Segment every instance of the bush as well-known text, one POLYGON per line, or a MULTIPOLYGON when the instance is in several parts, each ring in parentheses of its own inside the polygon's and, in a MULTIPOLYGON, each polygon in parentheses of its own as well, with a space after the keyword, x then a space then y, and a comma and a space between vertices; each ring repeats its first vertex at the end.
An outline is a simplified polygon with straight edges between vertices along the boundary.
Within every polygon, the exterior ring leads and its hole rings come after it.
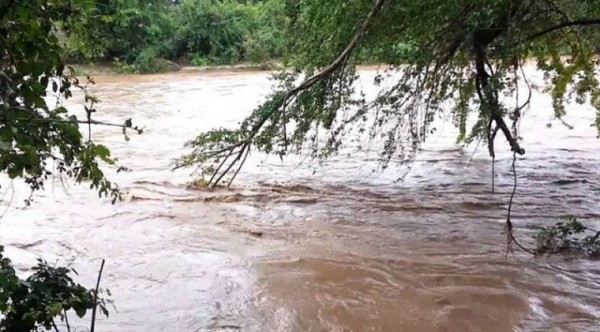
POLYGON ((560 222, 553 226, 549 227, 542 227, 535 237, 536 245, 536 252, 541 254, 544 253, 567 253, 578 254, 593 257, 600 257, 600 233, 592 230, 586 227, 574 218, 567 218, 566 222, 560 222), (586 232, 593 232, 596 234, 584 236, 586 232))
POLYGON ((128 63, 132 63, 136 59, 137 55, 150 45, 153 45, 166 38, 165 34, 172 32, 169 10, 169 4, 163 0, 142 1, 132 0, 97 0, 94 8, 86 13, 80 20, 67 44, 71 58, 76 58, 73 53, 78 53, 89 60, 106 60, 116 58, 121 59, 128 63))
POLYGON ((56 321, 64 321, 68 324, 67 313, 72 310, 80 318, 84 317, 88 311, 98 306, 103 313, 108 317, 108 312, 105 306, 106 300, 97 298, 97 289, 88 289, 81 285, 74 282, 71 275, 75 270, 64 267, 51 267, 44 261, 40 259, 37 265, 32 268, 33 274, 24 280, 19 278, 10 260, 2 255, 4 247, 0 246, 0 314, 0 331, 4 332, 23 331, 37 331, 43 328, 47 330, 53 329, 57 330, 56 321))
POLYGON ((259 3, 253 7, 254 11, 252 26, 247 32, 244 37, 245 60, 257 63, 264 62, 274 58, 279 58, 283 56, 285 48, 285 29, 288 19, 286 15, 284 1, 272 0, 259 3))
POLYGON ((228 64, 242 60, 243 55, 243 38, 249 19, 247 6, 228 1, 220 2, 215 2, 195 0, 188 0, 181 3, 174 11, 174 21, 179 23, 173 34, 171 45, 175 56, 179 58, 187 58, 190 53, 209 59, 218 64, 228 64))
POLYGON ((144 73, 155 73, 161 71, 156 61, 157 57, 157 53, 154 49, 148 48, 138 54, 134 62, 134 67, 137 72, 144 73))
POLYGON ((196 54, 192 54, 190 57, 189 61, 191 65, 196 66, 206 66, 210 64, 210 60, 200 55, 196 54))

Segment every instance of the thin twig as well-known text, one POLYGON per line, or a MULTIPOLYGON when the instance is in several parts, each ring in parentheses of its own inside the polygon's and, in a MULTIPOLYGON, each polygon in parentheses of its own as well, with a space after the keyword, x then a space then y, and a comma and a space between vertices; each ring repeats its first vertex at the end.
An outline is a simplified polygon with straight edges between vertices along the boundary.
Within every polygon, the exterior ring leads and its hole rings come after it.
POLYGON ((92 309, 92 315, 91 319, 90 332, 94 332, 95 330, 96 314, 97 313, 98 299, 99 288, 102 274, 105 262, 105 259, 102 259, 100 269, 98 274, 96 286, 94 294, 94 305, 92 309))
MULTIPOLYGON (((14 188, 14 184, 12 180, 11 181, 11 185, 10 190, 11 188, 11 193, 10 198, 6 206, 6 207, 0 216, 0 221, 2 220, 8 211, 12 203, 14 196, 15 191, 14 188)), ((3 196, 1 200, 3 200, 5 196, 8 192, 8 189, 3 196)))
POLYGON ((474 158, 474 156, 478 149, 480 145, 482 139, 480 136, 475 147, 470 157, 468 162, 467 167, 471 167, 470 166, 474 158))
POLYGON ((556 119, 558 119, 562 124, 562 125, 571 130, 574 129, 574 126, 565 121, 562 117, 556 117, 556 119))
POLYGON ((91 128, 92 124, 91 114, 92 114, 94 103, 93 99, 90 104, 89 110, 88 108, 86 108, 86 112, 88 125, 88 142, 91 142, 92 130, 91 128))
POLYGON ((19 121, 36 122, 59 123, 71 123, 84 124, 99 125, 116 127, 137 130, 135 131, 140 132, 140 129, 132 128, 123 124, 119 124, 95 120, 86 121, 80 120, 69 120, 61 119, 39 118, 15 118, 11 121, 19 121))
POLYGON ((250 146, 248 146, 246 152, 246 153, 239 166, 233 176, 230 180, 227 186, 228 187, 230 187, 232 183, 240 171, 246 160, 250 152, 250 146))
POLYGON ((64 311, 64 316, 67 329, 68 332, 71 332, 71 329, 70 324, 68 318, 67 311, 63 309, 64 311))
POLYGON ((219 171, 225 163, 233 153, 235 149, 236 148, 232 148, 229 152, 228 154, 223 160, 217 168, 217 169, 214 170, 213 174, 210 179, 208 183, 210 184, 218 173, 219 171))
POLYGON ((495 154, 494 141, 496 136, 499 129, 497 125, 493 130, 489 129, 491 128, 492 121, 490 119, 490 122, 488 126, 488 147, 489 153, 492 159, 492 193, 496 192, 495 191, 495 159, 496 155, 495 154))

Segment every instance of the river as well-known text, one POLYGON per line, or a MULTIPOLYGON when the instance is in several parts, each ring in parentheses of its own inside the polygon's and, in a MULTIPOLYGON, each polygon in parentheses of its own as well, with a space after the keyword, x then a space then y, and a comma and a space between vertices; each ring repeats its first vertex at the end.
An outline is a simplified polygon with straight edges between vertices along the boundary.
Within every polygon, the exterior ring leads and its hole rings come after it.
MULTIPOLYGON (((106 172, 127 193, 125 201, 114 205, 83 186, 56 178, 48 183, 44 192, 36 193, 32 207, 24 208, 23 199, 29 194, 21 183, 2 179, 2 201, 9 206, 0 223, 0 241, 21 270, 40 256, 50 262, 69 263, 79 272, 78 281, 93 286, 101 258, 107 258, 102 284, 112 291, 116 309, 97 323, 100 331, 559 331, 597 331, 600 327, 600 267, 596 261, 558 256, 533 258, 519 250, 505 257, 504 219, 512 186, 511 155, 499 137, 495 194, 491 191, 491 162, 485 148, 455 146, 456 130, 442 121, 437 134, 430 139, 403 181, 395 181, 405 169, 394 166, 384 172, 373 172, 376 151, 344 153, 320 164, 300 157, 283 160, 254 154, 231 188, 212 191, 187 188, 191 169, 171 171, 173 160, 186 151, 182 144, 203 130, 219 127, 232 127, 265 97, 270 87, 267 73, 184 72, 164 75, 98 77, 93 92, 101 99, 97 119, 119 121, 133 117, 134 124, 145 127, 145 133, 125 141, 119 129, 93 128, 93 139, 109 146, 114 157, 132 172, 106 172)), ((594 114, 589 105, 571 105, 565 120, 576 127, 572 131, 552 119, 551 102, 547 96, 536 93, 520 127, 526 155, 517 160, 519 184, 513 214, 516 237, 530 247, 535 226, 554 224, 561 216, 574 215, 600 229, 600 143, 592 126, 594 114)), ((74 112, 80 112, 83 99, 79 93, 70 103, 74 112)), ((374 73, 367 71, 361 74, 369 79, 374 73)))

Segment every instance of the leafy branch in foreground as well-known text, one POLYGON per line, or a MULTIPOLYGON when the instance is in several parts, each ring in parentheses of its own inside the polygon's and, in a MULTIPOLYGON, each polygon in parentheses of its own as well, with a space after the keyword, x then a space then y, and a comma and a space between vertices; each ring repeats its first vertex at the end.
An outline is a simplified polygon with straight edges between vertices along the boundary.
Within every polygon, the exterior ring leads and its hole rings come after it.
MULTIPOLYGON (((101 169, 101 163, 114 164, 108 148, 92 141, 92 126, 102 125, 121 128, 126 139, 128 130, 143 132, 140 128, 134 127, 130 119, 121 124, 93 120, 98 100, 87 92, 86 85, 81 85, 72 68, 67 67, 62 60, 63 50, 57 38, 58 33, 69 33, 75 21, 94 2, 86 0, 54 1, 31 0, 15 1, 0 1, 0 172, 6 173, 11 179, 22 178, 30 187, 32 192, 43 189, 45 181, 52 176, 66 176, 78 182, 89 182, 91 188, 97 190, 100 196, 111 197, 113 204, 120 196, 119 188, 105 177, 101 169), (63 100, 71 98, 75 89, 83 90, 85 100, 85 119, 78 118, 61 105, 63 100), (88 136, 84 138, 79 125, 87 126, 88 136), (56 105, 51 105, 51 97, 56 98, 56 105)), ((92 313, 91 332, 94 332, 97 308, 107 315, 106 302, 100 295, 99 285, 104 262, 101 267, 95 289, 88 289, 74 282, 70 274, 75 271, 66 267, 52 267, 39 259, 32 275, 23 280, 18 276, 10 260, 4 257, 0 245, 0 332, 51 330, 58 331, 58 317, 65 324, 67 331, 71 331, 67 313, 72 309, 81 318, 90 309, 92 313)), ((94 82, 88 76, 88 85, 94 82)))
MULTIPOLYGON (((88 289, 81 285, 74 282, 71 276, 72 272, 77 274, 75 270, 64 267, 51 267, 44 261, 38 258, 38 263, 31 269, 35 272, 25 279, 19 278, 10 260, 3 256, 3 249, 0 245, 0 311, 3 315, 0 319, 0 332, 24 331, 38 331, 42 329, 59 331, 58 323, 62 322, 68 332, 72 331, 68 318, 68 313, 73 310, 78 317, 83 318, 88 310, 92 310, 91 332, 95 321, 95 312, 98 307, 105 316, 109 315, 106 305, 111 301, 98 295, 103 292, 110 296, 110 290, 102 290, 97 287, 93 289, 88 289)), ((100 269, 99 280, 102 273, 100 269)))
MULTIPOLYGON (((63 28, 62 32, 68 33, 76 17, 84 11, 90 2, 83 0, 67 2, 48 2, 32 0, 0 4, 0 171, 8 174, 10 178, 23 177, 33 191, 42 189, 46 180, 53 175, 73 177, 77 182, 89 181, 91 188, 98 190, 100 196, 110 196, 114 201, 119 198, 119 189, 115 184, 106 179, 99 163, 114 164, 106 147, 91 140, 91 125, 113 126, 122 128, 125 135, 128 128, 140 132, 140 128, 134 128, 130 119, 121 124, 97 121, 92 118, 98 100, 87 93, 86 85, 81 85, 72 68, 65 66, 62 60, 63 50, 56 36, 58 25, 63 28), (85 95, 86 119, 79 119, 61 106, 62 100, 72 97, 74 89, 82 89, 85 95), (81 134, 80 125, 86 125, 90 135, 85 139, 81 134), (57 103, 53 106, 49 105, 48 97, 56 97, 57 103)), ((94 82, 88 76, 88 83, 94 82)))

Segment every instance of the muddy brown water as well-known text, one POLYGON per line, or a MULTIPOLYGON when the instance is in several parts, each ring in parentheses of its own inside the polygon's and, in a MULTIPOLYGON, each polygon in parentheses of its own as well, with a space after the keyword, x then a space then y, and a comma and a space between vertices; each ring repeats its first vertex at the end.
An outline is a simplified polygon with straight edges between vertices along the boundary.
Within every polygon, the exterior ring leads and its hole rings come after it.
MULTIPOLYGON (((234 126, 270 91, 267 73, 187 73, 183 74, 99 77, 93 90, 101 100, 99 119, 110 120, 131 118, 146 129, 143 135, 133 135, 127 143, 117 129, 95 128, 93 138, 108 145, 121 164, 133 170, 126 173, 107 172, 127 193, 128 200, 113 206, 82 186, 54 179, 47 184, 46 191, 36 194, 33 206, 24 210, 22 200, 28 194, 22 184, 2 178, 3 203, 12 203, 0 222, 0 240, 21 270, 40 256, 51 262, 69 263, 79 271, 78 280, 92 286, 101 257, 107 259, 102 285, 111 289, 117 310, 98 323, 101 331, 583 331, 600 331, 600 266, 597 261, 564 257, 532 257, 518 251, 505 258, 503 225, 508 198, 512 189, 511 156, 507 151, 500 152, 496 165, 496 193, 491 192, 491 164, 485 150, 455 146, 456 131, 441 118, 437 134, 431 138, 403 181, 395 181, 405 168, 392 167, 384 172, 374 172, 376 152, 359 152, 349 149, 321 164, 298 157, 282 161, 255 154, 232 188, 211 191, 187 189, 191 170, 170 171, 173 160, 184 152, 183 143, 205 129, 234 126)), ((534 226, 555 223, 558 217, 572 214, 600 229, 600 144, 591 125, 595 114, 588 105, 572 105, 566 120, 577 128, 572 131, 552 120, 549 98, 536 93, 520 127, 527 154, 517 161, 519 185, 513 217, 518 238, 530 247, 534 226)), ((74 112, 81 112, 82 97, 69 102, 74 112)), ((374 72, 363 72, 365 90, 373 89, 368 83, 374 72)))

